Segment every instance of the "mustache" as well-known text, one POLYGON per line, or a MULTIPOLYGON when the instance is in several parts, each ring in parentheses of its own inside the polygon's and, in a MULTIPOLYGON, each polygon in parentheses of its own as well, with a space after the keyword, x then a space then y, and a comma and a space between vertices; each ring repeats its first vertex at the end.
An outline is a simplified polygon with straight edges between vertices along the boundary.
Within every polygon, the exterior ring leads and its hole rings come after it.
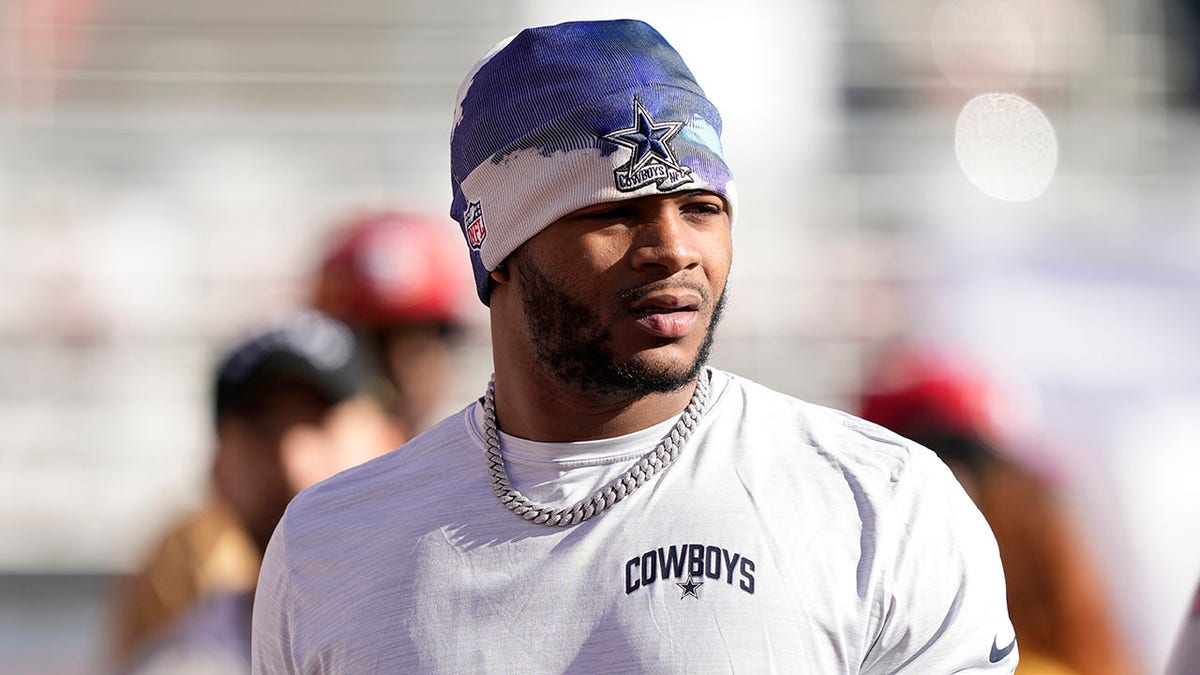
POLYGON ((616 293, 616 300, 623 306, 627 306, 650 294, 658 292, 685 289, 697 293, 701 298, 705 307, 711 306, 711 294, 707 287, 697 282, 664 279, 629 288, 616 293))

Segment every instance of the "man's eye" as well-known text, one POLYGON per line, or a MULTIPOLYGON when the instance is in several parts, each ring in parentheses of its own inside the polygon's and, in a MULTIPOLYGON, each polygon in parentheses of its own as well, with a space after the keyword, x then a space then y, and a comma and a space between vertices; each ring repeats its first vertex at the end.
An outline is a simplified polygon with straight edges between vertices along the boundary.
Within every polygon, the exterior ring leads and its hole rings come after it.
POLYGON ((606 209, 584 213, 578 217, 588 220, 614 220, 629 217, 631 214, 631 209, 618 207, 619 208, 606 209))
POLYGON ((721 205, 719 205, 707 202, 701 202, 697 203, 691 204, 684 209, 692 212, 705 214, 706 215, 714 215, 722 213, 724 209, 721 205))

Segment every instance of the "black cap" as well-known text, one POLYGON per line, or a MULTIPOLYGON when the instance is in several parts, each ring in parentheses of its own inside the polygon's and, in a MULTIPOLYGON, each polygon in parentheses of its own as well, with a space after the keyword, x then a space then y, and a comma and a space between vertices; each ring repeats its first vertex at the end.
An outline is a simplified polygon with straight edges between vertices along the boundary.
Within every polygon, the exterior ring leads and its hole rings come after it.
POLYGON ((289 315, 259 330, 230 350, 218 364, 215 391, 215 411, 218 419, 229 414, 248 414, 255 411, 264 393, 272 387, 284 383, 297 383, 311 387, 332 405, 367 391, 370 384, 370 371, 351 330, 341 322, 315 310, 303 310, 289 315))

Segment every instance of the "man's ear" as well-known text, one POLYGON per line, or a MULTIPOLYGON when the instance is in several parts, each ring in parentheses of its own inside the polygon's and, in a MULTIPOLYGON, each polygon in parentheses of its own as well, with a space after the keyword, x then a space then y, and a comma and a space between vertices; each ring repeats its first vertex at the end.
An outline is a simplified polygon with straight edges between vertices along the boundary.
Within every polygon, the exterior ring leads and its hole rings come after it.
POLYGON ((498 264, 495 270, 494 270, 489 273, 492 280, 496 283, 507 283, 511 277, 507 265, 507 259, 498 264))

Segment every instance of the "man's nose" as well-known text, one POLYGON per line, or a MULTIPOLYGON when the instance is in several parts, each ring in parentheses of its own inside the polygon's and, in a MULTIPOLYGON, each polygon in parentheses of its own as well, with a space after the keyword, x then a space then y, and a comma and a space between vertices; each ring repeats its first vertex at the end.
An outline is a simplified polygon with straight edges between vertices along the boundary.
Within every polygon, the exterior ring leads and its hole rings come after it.
POLYGON ((676 209, 663 209, 647 215, 644 221, 637 226, 632 256, 632 264, 635 269, 661 272, 667 276, 699 265, 701 261, 697 232, 676 209))

